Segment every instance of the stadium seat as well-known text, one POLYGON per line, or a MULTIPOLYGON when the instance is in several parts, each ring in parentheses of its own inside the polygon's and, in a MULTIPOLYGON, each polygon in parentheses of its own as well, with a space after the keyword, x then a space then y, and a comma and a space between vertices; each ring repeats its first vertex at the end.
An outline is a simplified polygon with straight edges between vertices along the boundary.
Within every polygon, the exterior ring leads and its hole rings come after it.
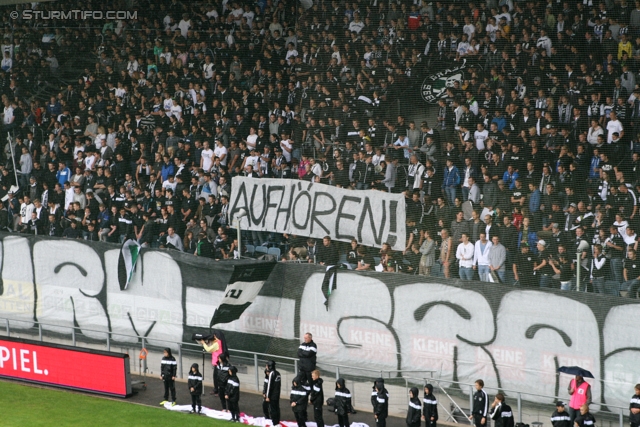
POLYGON ((276 257, 276 260, 280 261, 281 251, 280 249, 276 247, 273 247, 268 249, 267 253, 276 257))
POLYGON ((268 252, 268 248, 265 246, 259 246, 255 247, 255 252, 256 256, 257 256, 269 253, 268 252))
POLYGON ((255 247, 252 245, 245 245, 246 250, 245 255, 253 257, 255 252, 255 247))

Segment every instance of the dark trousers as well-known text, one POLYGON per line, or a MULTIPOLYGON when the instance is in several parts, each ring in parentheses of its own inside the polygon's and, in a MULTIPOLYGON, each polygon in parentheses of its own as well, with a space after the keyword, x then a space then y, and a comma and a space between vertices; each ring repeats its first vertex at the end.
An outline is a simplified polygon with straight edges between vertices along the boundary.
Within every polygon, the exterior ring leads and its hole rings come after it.
POLYGON ((225 410, 229 409, 230 411, 230 408, 228 408, 227 400, 225 398, 224 392, 224 388, 221 388, 220 387, 218 396, 220 400, 222 410, 225 410))
POLYGON ((166 379, 163 379, 164 387, 164 399, 165 401, 169 399, 169 394, 171 394, 171 401, 174 402, 176 401, 176 396, 175 381, 170 378, 166 379))
POLYGON ((239 402, 235 401, 227 401, 227 405, 230 412, 232 416, 232 420, 240 421, 240 417, 239 402))
POLYGON ((294 411, 294 416, 297 423, 298 427, 306 427, 307 416, 306 411, 294 411))
POLYGON ((488 423, 487 424, 488 419, 487 417, 484 417, 480 414, 473 414, 473 419, 475 427, 487 427, 488 423), (485 422, 484 426, 481 422, 483 417, 484 418, 485 418, 485 422))
POLYGON ((319 407, 314 407, 313 409, 314 421, 316 422, 317 426, 318 427, 324 427, 323 412, 323 407, 321 406, 319 407))
POLYGON ((428 419, 427 418, 425 422, 426 426, 427 427, 437 427, 437 423, 436 421, 432 421, 428 419))
POLYGON ((376 420, 376 427, 386 427, 386 417, 381 417, 379 416, 376 420))
POLYGON ((280 413, 279 400, 275 401, 272 400, 268 402, 265 400, 263 403, 263 412, 266 418, 271 420, 274 427, 275 426, 280 423, 280 413))
POLYGON ((575 424, 575 420, 580 413, 580 410, 578 409, 574 409, 570 407, 566 408, 568 409, 569 415, 571 419, 571 426, 574 426, 575 424))
POLYGON ((343 415, 338 415, 338 421, 339 427, 350 427, 349 419, 347 414, 343 415))
POLYGON ((305 383, 311 384, 313 380, 311 375, 311 371, 308 371, 300 369, 299 372, 298 377, 300 381, 300 384, 307 384, 305 383))
POLYGON ((197 411, 200 412, 202 407, 201 400, 201 395, 199 394, 193 394, 191 395, 192 403, 192 408, 195 412, 196 410, 196 406, 198 407, 197 411))

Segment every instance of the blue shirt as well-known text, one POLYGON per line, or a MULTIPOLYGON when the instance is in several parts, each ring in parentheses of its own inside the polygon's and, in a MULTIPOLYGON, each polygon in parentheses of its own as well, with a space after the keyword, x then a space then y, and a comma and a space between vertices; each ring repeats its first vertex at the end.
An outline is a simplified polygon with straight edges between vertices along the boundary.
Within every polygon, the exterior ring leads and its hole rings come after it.
POLYGON ((499 131, 501 132, 506 125, 506 119, 502 116, 498 117, 494 117, 491 122, 492 123, 496 123, 499 131))
POLYGON ((444 172, 443 187, 456 186, 460 183, 460 176, 458 170, 456 166, 452 166, 451 170, 447 167, 445 167, 444 172))
POLYGON ((505 171, 502 178, 506 186, 510 189, 514 189, 515 187, 515 181, 519 176, 518 172, 515 171, 511 174, 509 174, 509 171, 505 171))
POLYGON ((60 170, 56 173, 56 177, 58 181, 59 184, 64 187, 65 183, 70 180, 71 174, 71 173, 70 169, 65 167, 64 169, 60 170))
POLYGON ((529 201, 529 211, 532 213, 539 211, 541 202, 541 194, 538 188, 537 188, 531 193, 529 201))

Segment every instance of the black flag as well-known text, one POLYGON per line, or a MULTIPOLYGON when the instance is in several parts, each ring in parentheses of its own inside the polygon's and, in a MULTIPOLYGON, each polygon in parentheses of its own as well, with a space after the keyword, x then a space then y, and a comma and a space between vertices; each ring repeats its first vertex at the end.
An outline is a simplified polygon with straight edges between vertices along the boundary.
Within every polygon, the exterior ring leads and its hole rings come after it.
POLYGON ((332 293, 337 287, 337 272, 340 265, 336 265, 332 266, 327 266, 325 275, 322 284, 322 292, 325 297, 325 305, 328 312, 329 297, 332 293))
POLYGON ((253 302, 271 273, 276 264, 275 262, 257 262, 246 265, 235 266, 228 284, 226 288, 224 297, 215 311, 210 323, 210 327, 222 323, 228 323, 238 319, 242 314, 253 302))

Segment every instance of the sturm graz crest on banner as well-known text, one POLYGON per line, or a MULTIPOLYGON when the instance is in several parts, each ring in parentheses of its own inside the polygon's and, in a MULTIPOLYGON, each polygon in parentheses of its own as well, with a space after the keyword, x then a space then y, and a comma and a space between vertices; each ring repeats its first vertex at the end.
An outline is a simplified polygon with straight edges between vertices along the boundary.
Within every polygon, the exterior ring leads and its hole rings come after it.
POLYGON ((423 82, 421 88, 421 93, 422 97, 426 102, 433 103, 446 95, 446 89, 449 87, 453 87, 455 81, 462 82, 466 68, 466 63, 462 61, 462 63, 453 67, 449 67, 436 73, 427 76, 423 82))

